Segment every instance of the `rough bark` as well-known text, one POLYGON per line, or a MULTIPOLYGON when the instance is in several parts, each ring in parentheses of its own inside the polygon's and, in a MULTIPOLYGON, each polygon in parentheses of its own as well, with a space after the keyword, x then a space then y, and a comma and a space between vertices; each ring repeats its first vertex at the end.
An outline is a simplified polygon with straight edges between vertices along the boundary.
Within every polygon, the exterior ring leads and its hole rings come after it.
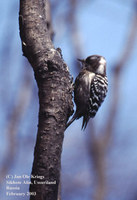
POLYGON ((33 164, 31 177, 30 192, 34 192, 30 197, 31 200, 56 200, 58 193, 58 187, 60 179, 61 158, 62 146, 64 135, 65 128, 68 118, 72 113, 73 108, 72 101, 72 81, 67 66, 64 62, 61 55, 60 51, 56 50, 53 45, 51 39, 52 33, 51 29, 49 30, 50 25, 49 24, 48 9, 47 3, 50 3, 46 0, 45 1, 39 0, 20 0, 20 11, 19 15, 20 33, 22 44, 22 48, 24 56, 26 56, 34 70, 35 77, 39 90, 39 117, 37 138, 34 153, 34 160, 33 164))

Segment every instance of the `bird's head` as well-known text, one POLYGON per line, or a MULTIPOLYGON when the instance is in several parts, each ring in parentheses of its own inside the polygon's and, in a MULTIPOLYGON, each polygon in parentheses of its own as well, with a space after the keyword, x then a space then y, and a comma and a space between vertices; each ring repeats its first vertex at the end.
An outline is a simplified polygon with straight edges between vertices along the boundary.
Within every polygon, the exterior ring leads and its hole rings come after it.
POLYGON ((95 73, 95 74, 106 75, 106 61, 104 57, 102 56, 97 55, 93 55, 88 57, 84 60, 78 59, 82 64, 84 66, 82 67, 89 71, 95 73))

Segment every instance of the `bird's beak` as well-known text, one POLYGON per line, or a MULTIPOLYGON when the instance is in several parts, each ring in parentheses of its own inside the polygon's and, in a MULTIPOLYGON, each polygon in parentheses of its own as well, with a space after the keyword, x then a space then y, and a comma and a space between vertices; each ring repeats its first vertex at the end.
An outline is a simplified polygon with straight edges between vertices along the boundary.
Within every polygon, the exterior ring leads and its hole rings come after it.
POLYGON ((83 59, 76 59, 82 63, 84 63, 86 61, 83 59))

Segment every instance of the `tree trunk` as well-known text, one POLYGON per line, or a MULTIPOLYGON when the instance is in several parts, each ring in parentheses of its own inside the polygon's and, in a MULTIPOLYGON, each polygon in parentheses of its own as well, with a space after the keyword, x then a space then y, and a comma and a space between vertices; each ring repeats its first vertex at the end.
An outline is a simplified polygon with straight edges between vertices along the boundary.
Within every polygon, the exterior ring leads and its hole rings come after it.
POLYGON ((24 56, 26 56, 30 63, 34 71, 35 77, 39 90, 39 117, 37 138, 35 147, 34 156, 34 160, 32 169, 30 189, 30 200, 57 200, 59 181, 60 183, 60 178, 61 158, 62 146, 66 124, 68 118, 72 113, 73 108, 72 99, 72 81, 67 66, 64 62, 61 55, 60 51, 55 49, 52 43, 51 38, 52 32, 50 28, 51 24, 49 14, 49 2, 46 0, 20 0, 20 11, 19 15, 20 33, 22 44, 22 48, 24 56))

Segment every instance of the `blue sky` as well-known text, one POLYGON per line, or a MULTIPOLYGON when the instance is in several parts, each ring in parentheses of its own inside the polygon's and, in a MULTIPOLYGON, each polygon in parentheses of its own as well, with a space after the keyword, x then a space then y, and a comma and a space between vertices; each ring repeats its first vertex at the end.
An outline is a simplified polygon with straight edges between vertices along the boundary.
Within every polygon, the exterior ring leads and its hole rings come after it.
MULTIPOLYGON (((108 187, 109 191, 106 200, 130 200, 134 194, 137 184, 137 172, 136 168, 137 164, 137 124, 136 126, 137 106, 136 94, 137 88, 137 81, 136 77, 137 71, 137 40, 136 40, 133 51, 121 75, 119 110, 116 117, 113 139, 110 150, 107 157, 107 169, 108 187)), ((102 128, 107 117, 108 106, 111 100, 112 72, 112 67, 121 55, 121 53, 124 49, 133 17, 134 12, 132 2, 133 1, 95 0, 85 4, 80 4, 77 10, 76 18, 81 39, 83 58, 93 54, 100 54, 106 57, 107 63, 107 71, 109 82, 109 90, 107 98, 100 109, 94 121, 98 126, 97 131, 102 128)), ((62 157, 62 171, 63 193, 63 200, 80 200, 84 198, 88 200, 92 192, 91 185, 93 182, 93 176, 91 173, 91 168, 87 153, 86 141, 87 139, 86 133, 81 132, 81 125, 82 119, 72 124, 66 132, 64 141, 62 157), (71 197, 66 195, 68 191, 71 191, 71 197)), ((5 79, 6 72, 8 71, 8 84, 6 95, 8 95, 7 103, 13 102, 19 88, 15 87, 20 83, 24 66, 21 61, 26 59, 22 57, 21 46, 18 27, 18 1, 11 1, 9 0, 1 2, 1 10, 0 15, 1 19, 0 30, 0 64, 2 60, 3 51, 7 52, 11 45, 10 60, 5 60, 8 64, 8 70, 1 65, 2 75, 1 80, 5 79)), ((18 138, 21 138, 19 145, 19 149, 16 155, 15 163, 9 173, 25 173, 30 174, 32 165, 33 155, 33 150, 37 129, 37 118, 38 104, 38 100, 36 96, 35 104, 30 106, 25 116, 22 120, 22 127, 18 132, 18 138), (26 145, 27 155, 23 145, 28 135, 27 129, 32 122, 33 130, 30 147, 26 145), (25 166, 23 158, 26 157, 25 166)), ((73 52, 69 36, 67 32, 67 24, 62 23, 56 25, 54 20, 54 27, 56 35, 54 45, 62 49, 63 58, 68 65, 72 74, 76 76, 76 72, 73 65, 73 52)), ((4 107, 0 105, 2 111, 0 114, 0 127, 1 131, 0 150, 3 158, 6 142, 6 136, 4 135, 6 115, 7 110, 10 106, 4 107)), ((3 191, 1 200, 5 200, 5 185, 3 185, 3 191)), ((4 96, 5 89, 1 83, 0 91, 4 96)), ((27 71, 33 79, 33 72, 31 68, 27 71)), ((37 95, 36 83, 33 80, 34 87, 37 95)), ((16 200, 14 197, 9 200, 16 200)), ((30 138, 31 133, 28 133, 30 138)))

